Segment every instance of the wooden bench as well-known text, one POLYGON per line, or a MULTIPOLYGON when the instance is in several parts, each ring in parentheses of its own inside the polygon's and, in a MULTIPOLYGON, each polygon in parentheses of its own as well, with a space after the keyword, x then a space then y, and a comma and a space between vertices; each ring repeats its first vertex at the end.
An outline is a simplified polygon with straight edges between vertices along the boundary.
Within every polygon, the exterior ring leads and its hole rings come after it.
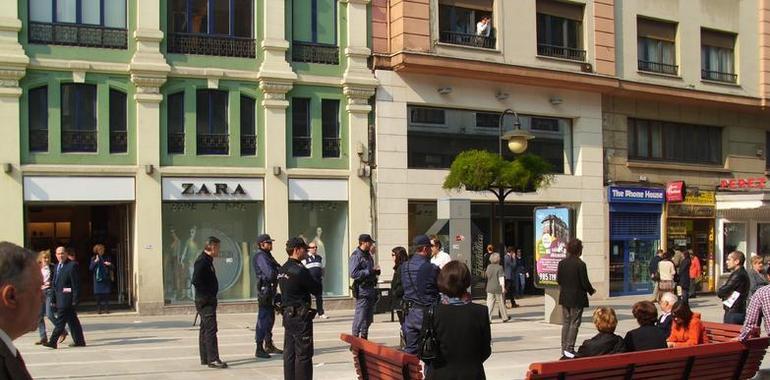
POLYGON ((363 339, 346 334, 341 334, 341 339, 350 345, 353 353, 355 366, 359 380, 419 380, 423 379, 422 370, 419 357, 363 339))
POLYGON ((537 363, 530 364, 527 379, 537 380, 600 379, 649 379, 654 380, 677 379, 701 379, 705 380, 750 379, 756 374, 770 342, 770 337, 751 338, 744 343, 731 340, 739 334, 741 326, 708 322, 704 322, 705 331, 704 344, 693 347, 672 348, 567 360, 537 363))

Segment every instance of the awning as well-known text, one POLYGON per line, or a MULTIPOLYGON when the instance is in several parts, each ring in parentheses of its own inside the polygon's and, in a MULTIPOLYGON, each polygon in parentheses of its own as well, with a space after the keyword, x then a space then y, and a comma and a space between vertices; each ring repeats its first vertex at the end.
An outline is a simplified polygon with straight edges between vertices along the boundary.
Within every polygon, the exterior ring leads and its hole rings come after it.
POLYGON ((770 193, 766 192, 753 192, 751 193, 718 193, 716 196, 716 207, 718 216, 728 218, 770 218, 770 193))

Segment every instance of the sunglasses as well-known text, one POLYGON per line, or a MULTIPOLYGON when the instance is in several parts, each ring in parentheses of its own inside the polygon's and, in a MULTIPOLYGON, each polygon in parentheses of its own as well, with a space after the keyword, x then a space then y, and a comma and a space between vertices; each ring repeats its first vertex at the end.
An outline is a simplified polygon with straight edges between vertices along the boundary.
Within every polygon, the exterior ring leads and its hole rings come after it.
POLYGON ((317 249, 317 247, 315 246, 308 246, 308 249, 317 249))

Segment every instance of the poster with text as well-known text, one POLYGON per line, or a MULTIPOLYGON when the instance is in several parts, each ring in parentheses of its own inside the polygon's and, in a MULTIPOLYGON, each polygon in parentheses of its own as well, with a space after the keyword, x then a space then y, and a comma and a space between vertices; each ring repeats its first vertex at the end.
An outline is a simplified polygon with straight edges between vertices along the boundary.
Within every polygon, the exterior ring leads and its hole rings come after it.
POLYGON ((566 257, 566 246, 572 235, 572 209, 565 207, 548 207, 534 209, 535 233, 535 286, 540 287, 553 287, 557 286, 556 276, 559 262, 566 257))

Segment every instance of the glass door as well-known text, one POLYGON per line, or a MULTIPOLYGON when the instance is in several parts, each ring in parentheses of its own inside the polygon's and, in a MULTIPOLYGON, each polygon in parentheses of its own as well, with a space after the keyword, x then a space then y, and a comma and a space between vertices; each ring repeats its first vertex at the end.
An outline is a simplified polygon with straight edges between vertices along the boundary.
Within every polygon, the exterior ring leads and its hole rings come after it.
POLYGON ((627 245, 627 241, 623 240, 613 240, 610 244, 610 263, 609 267, 610 287, 610 295, 613 296, 625 294, 625 278, 624 268, 627 245))
POLYGON ((647 294, 652 292, 652 284, 650 279, 649 266, 650 261, 654 256, 659 246, 659 241, 655 240, 632 240, 627 242, 628 249, 626 254, 625 277, 626 280, 624 285, 626 294, 647 294))

